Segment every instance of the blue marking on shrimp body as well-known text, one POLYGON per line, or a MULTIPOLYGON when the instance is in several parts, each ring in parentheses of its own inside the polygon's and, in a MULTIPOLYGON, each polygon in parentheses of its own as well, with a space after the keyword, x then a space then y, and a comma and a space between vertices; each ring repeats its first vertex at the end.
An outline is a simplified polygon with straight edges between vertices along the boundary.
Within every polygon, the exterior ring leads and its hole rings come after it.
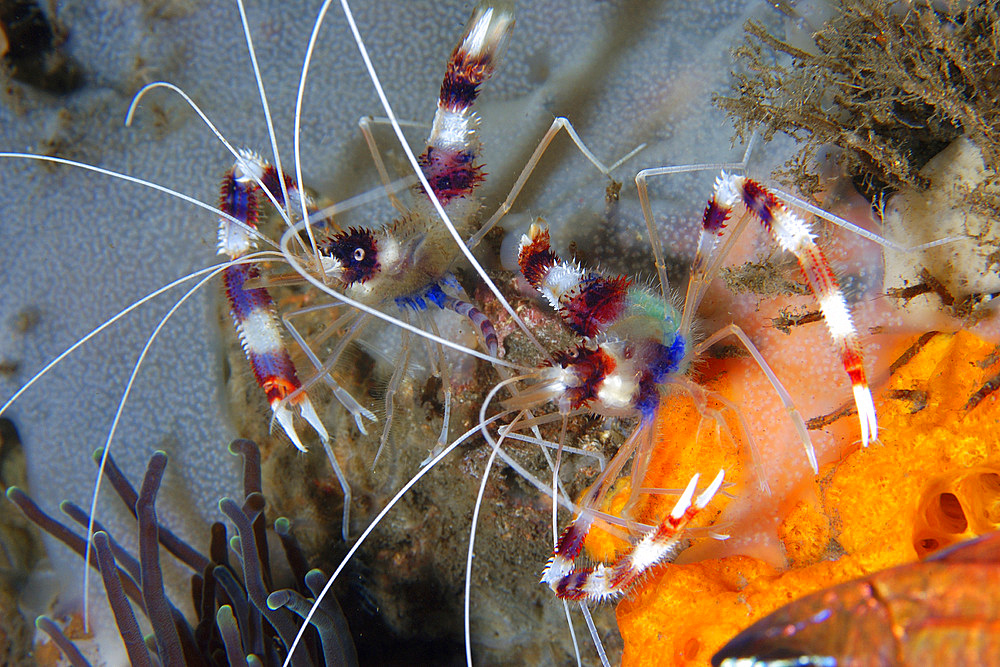
POLYGON ((668 345, 657 344, 649 369, 653 379, 658 384, 664 382, 668 376, 679 372, 687 350, 687 343, 685 337, 679 334, 674 334, 673 341, 668 345))
POLYGON ((403 310, 407 308, 417 311, 422 311, 427 309, 428 305, 428 301, 439 308, 444 309, 448 297, 442 289, 440 283, 435 283, 417 293, 398 297, 395 300, 396 305, 403 310))

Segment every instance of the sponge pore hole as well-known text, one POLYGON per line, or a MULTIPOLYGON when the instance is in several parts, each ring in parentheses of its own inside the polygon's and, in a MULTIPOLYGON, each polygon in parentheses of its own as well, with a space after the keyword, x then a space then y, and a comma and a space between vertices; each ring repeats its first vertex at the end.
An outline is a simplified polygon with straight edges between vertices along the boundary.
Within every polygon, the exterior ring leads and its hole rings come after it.
POLYGON ((986 473, 982 473, 979 477, 979 480, 985 491, 990 492, 999 496, 1000 496, 1000 474, 993 472, 986 473))
POLYGON ((702 645, 701 641, 696 637, 690 637, 684 645, 682 652, 682 658, 687 661, 692 661, 696 659, 701 649, 702 645))
POLYGON ((948 492, 943 492, 938 497, 939 521, 942 529, 948 532, 957 534, 965 532, 968 528, 968 521, 960 501, 955 494, 948 492))
POLYGON ((934 538, 924 538, 916 541, 915 548, 919 558, 922 558, 928 554, 938 550, 941 546, 939 541, 934 538))
POLYGON ((958 542, 1000 529, 1000 463, 988 462, 977 466, 956 468, 928 480, 914 516, 913 547, 920 557, 958 542))

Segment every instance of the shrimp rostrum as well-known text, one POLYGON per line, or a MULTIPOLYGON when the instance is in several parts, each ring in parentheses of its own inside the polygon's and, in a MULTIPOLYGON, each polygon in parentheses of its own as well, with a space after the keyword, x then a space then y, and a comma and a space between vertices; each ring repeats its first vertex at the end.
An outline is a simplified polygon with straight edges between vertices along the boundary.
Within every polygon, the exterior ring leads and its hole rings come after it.
MULTIPOLYGON (((817 245, 810 224, 751 178, 722 172, 703 214, 700 238, 683 307, 674 306, 665 285, 659 293, 624 275, 608 275, 561 259, 550 247, 548 229, 535 223, 520 240, 518 260, 521 273, 579 339, 572 348, 556 351, 539 369, 516 379, 527 384, 503 405, 522 414, 551 401, 564 419, 560 447, 565 434, 565 418, 585 412, 606 417, 638 419, 637 425, 575 507, 575 518, 562 534, 541 578, 561 599, 602 600, 623 593, 637 577, 676 550, 686 523, 709 502, 722 483, 723 472, 693 501, 697 474, 667 518, 643 536, 636 546, 610 567, 576 568, 574 562, 593 523, 601 516, 600 503, 630 459, 633 497, 641 487, 652 448, 656 413, 668 391, 684 391, 701 399, 699 410, 726 428, 721 412, 705 406, 706 395, 717 401, 743 424, 739 408, 717 393, 696 385, 690 376, 691 363, 719 340, 733 335, 763 369, 794 425, 814 472, 819 466, 805 425, 789 395, 745 333, 734 323, 700 341, 693 337, 692 321, 709 283, 738 236, 752 219, 761 224, 782 249, 794 254, 818 304, 851 383, 860 419, 862 444, 878 437, 876 416, 863 365, 861 348, 848 305, 827 259, 817 245), (742 214, 731 222, 734 208, 742 214)), ((653 229, 644 180, 665 170, 642 170, 636 179, 648 228, 653 229)), ((760 455, 745 426, 742 430, 756 464, 760 455)), ((766 481, 761 477, 762 490, 767 491, 766 481)), ((651 239, 655 255, 659 245, 651 239)))

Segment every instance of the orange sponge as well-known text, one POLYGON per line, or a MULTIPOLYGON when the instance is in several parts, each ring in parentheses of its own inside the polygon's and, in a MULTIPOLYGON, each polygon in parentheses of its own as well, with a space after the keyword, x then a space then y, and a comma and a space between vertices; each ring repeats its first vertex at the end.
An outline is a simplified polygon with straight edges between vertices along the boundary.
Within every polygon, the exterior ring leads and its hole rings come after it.
POLYGON ((1000 530, 1000 465, 983 465, 964 469, 952 470, 937 477, 927 485, 918 504, 913 539, 914 548, 920 557, 929 553, 987 532, 1000 530))
MULTIPOLYGON (((814 500, 798 498, 780 504, 778 533, 792 569, 782 572, 759 560, 742 555, 660 568, 618 605, 617 617, 625 644, 624 665, 704 665, 724 642, 762 616, 803 594, 917 558, 934 549, 1000 527, 1000 400, 989 391, 1000 371, 1000 358, 994 345, 965 332, 932 336, 894 372, 877 398, 881 442, 852 452, 821 471, 814 500)), ((671 438, 684 442, 692 427, 672 415, 671 422, 682 430, 657 436, 672 443, 655 450, 644 485, 648 487, 673 487, 696 471, 708 471, 704 459, 686 459, 671 438)), ((741 491, 736 489, 733 504, 742 502, 741 491)))

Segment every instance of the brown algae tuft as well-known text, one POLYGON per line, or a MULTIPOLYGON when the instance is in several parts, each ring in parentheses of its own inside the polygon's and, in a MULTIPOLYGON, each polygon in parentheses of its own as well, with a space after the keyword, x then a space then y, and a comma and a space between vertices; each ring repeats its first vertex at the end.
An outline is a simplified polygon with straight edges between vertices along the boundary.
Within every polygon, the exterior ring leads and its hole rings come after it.
MULTIPOLYGON (((927 161, 963 134, 979 148, 993 183, 1000 165, 1000 143, 993 129, 1000 125, 1000 14, 997 2, 891 3, 868 0, 845 0, 836 4, 834 15, 817 29, 806 44, 794 45, 769 33, 762 24, 749 20, 745 42, 732 53, 738 65, 731 96, 718 96, 714 102, 733 118, 738 136, 744 141, 758 128, 768 140, 777 132, 787 133, 802 143, 798 153, 789 161, 787 175, 796 186, 809 193, 820 189, 815 159, 826 145, 839 146, 841 166, 869 200, 885 191, 928 186, 920 171, 927 161)), ((998 206, 998 197, 981 186, 971 193, 967 203, 980 209, 998 206)), ((803 19, 789 9, 791 19, 803 19)))

